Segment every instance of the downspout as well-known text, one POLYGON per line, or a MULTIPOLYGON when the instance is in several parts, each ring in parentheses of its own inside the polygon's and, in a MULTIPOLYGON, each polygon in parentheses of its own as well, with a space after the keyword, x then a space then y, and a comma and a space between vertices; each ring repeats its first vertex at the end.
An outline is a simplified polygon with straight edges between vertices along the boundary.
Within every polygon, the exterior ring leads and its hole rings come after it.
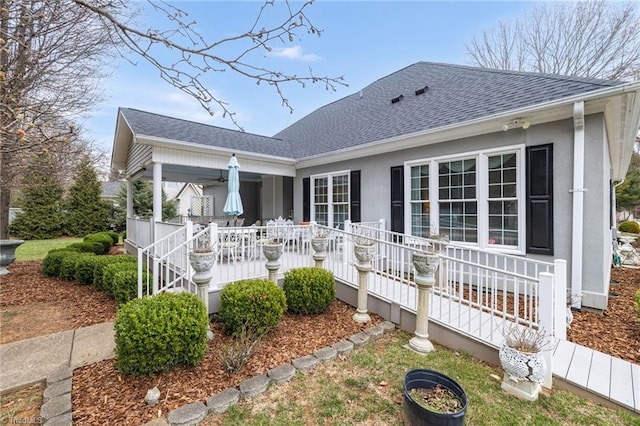
MULTIPOLYGON (((584 192, 587 190, 584 187, 584 152, 585 146, 584 121, 584 101, 574 103, 573 113, 574 127, 573 182, 573 189, 570 190, 573 196, 572 212, 573 216, 572 225, 572 249, 571 272, 571 295, 582 295, 583 250, 584 216, 584 192)), ((581 298, 577 297, 573 298, 573 308, 581 309, 581 298)))
POLYGON ((152 236, 151 242, 154 243, 157 235, 156 228, 156 223, 162 221, 162 163, 153 163, 153 213, 152 236))

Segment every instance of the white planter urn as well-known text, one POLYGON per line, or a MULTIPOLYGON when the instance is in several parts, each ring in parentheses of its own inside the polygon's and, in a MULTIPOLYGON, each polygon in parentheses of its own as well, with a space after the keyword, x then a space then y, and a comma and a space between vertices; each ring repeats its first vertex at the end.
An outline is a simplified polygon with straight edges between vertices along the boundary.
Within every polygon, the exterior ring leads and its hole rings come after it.
POLYGON ((262 247, 263 249, 263 253, 268 262, 277 262, 283 254, 283 243, 274 243, 270 242, 268 243, 264 243, 262 247))
POLYGON ((373 257, 375 253, 375 245, 371 245, 355 244, 354 247, 354 256, 356 257, 357 263, 362 264, 370 264, 373 257))
POLYGON ((521 399, 532 401, 537 400, 547 369, 547 365, 542 352, 537 352, 533 353, 521 351, 503 344, 499 351, 499 357, 501 365, 505 373, 501 387, 504 391, 521 399))
POLYGON ((412 253, 412 263, 415 269, 418 276, 432 278, 435 276, 435 273, 439 265, 439 255, 434 253, 412 253))
POLYGON ((265 267, 268 271, 269 280, 277 283, 277 274, 278 270, 281 266, 279 260, 283 253, 283 244, 279 242, 278 243, 270 241, 263 244, 262 248, 264 256, 267 260, 265 267))
POLYGON ((499 358, 502 367, 508 377, 515 382, 524 381, 529 381, 539 383, 543 382, 547 367, 543 354, 540 352, 531 353, 518 350, 503 344, 499 351, 499 358))
POLYGON ((193 251, 189 253, 189 258, 192 268, 196 271, 196 275, 209 273, 215 261, 215 252, 211 251, 193 251))
POLYGON ((314 237, 311 241, 311 245, 315 253, 314 252, 313 258, 315 262, 315 266, 319 268, 323 268, 323 263, 327 256, 327 253, 329 241, 327 237, 314 237))
POLYGON ((329 240, 325 237, 313 237, 311 241, 311 245, 316 254, 326 254, 328 247, 329 240))

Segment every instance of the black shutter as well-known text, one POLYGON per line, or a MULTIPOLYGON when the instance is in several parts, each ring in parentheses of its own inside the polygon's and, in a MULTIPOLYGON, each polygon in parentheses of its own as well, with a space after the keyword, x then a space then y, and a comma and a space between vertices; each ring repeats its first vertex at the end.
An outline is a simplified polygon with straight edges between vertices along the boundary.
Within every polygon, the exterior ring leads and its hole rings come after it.
POLYGON ((350 204, 351 222, 361 222, 361 174, 360 169, 356 171, 351 171, 350 178, 351 191, 350 196, 351 200, 350 204))
POLYGON ((391 182, 390 186, 391 190, 391 231, 400 233, 404 233, 404 166, 391 167, 391 182))
POLYGON ((553 236, 553 144, 526 147, 526 219, 527 223, 526 236, 526 245, 527 253, 536 254, 553 255, 554 251, 553 236))
POLYGON ((310 211, 310 178, 303 178, 303 221, 307 222, 311 220, 310 211))

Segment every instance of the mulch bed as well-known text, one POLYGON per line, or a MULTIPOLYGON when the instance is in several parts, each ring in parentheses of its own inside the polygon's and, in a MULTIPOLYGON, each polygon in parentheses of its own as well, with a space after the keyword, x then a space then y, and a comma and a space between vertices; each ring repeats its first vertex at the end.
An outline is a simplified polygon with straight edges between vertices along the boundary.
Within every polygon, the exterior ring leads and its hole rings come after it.
MULTIPOLYGON (((205 359, 197 367, 183 368, 149 378, 123 377, 118 372, 113 359, 74 370, 73 395, 74 424, 89 425, 120 424, 140 425, 159 415, 166 416, 170 410, 194 401, 204 401, 209 396, 258 374, 265 374, 267 370, 346 338, 381 321, 380 317, 372 316, 373 322, 362 326, 350 319, 356 309, 336 301, 326 314, 315 316, 286 316, 277 328, 263 339, 244 369, 235 375, 223 372, 217 353, 230 341, 215 322, 211 324, 215 337, 209 344, 205 359), (157 385, 161 392, 160 404, 149 408, 144 402, 145 391, 157 385)), ((64 321, 51 321, 55 330, 34 312, 24 319, 35 318, 20 338, 36 337, 46 328, 49 332, 62 331, 115 319, 116 303, 92 287, 56 279, 42 277, 40 273, 41 262, 17 262, 10 266, 11 275, 0 277, 0 309, 4 311, 43 306, 64 311, 64 321)), ((640 270, 625 269, 613 269, 612 278, 620 283, 610 288, 620 296, 610 300, 608 309, 601 315, 589 312, 574 312, 574 320, 568 333, 570 341, 640 364, 640 328, 635 308, 635 293, 640 287, 640 270)), ((3 322, 2 337, 13 328, 3 322)))
POLYGON ((130 425, 143 424, 157 416, 167 416, 170 411, 183 405, 197 401, 205 402, 207 397, 230 387, 236 387, 243 381, 257 375, 266 374, 268 370, 303 356, 312 354, 317 350, 335 343, 383 321, 380 317, 373 315, 372 321, 364 325, 354 322, 351 318, 356 309, 336 300, 324 314, 309 316, 298 316, 286 315, 275 329, 261 339, 247 364, 240 372, 232 374, 223 371, 218 355, 231 342, 231 338, 224 334, 219 323, 211 323, 214 339, 209 342, 205 359, 195 367, 181 368, 151 377, 121 376, 114 360, 104 361, 74 370, 72 401, 74 424, 85 425, 125 424, 130 425), (148 406, 144 401, 147 390, 157 385, 161 392, 160 403, 154 407, 148 406))
POLYGON ((635 301, 635 295, 640 287, 640 269, 618 268, 612 270, 612 279, 620 284, 610 286, 610 291, 619 295, 615 298, 609 298, 608 309, 601 314, 586 311, 580 312, 574 312, 574 319, 568 331, 568 340, 623 359, 636 364, 640 364, 640 326, 635 301))

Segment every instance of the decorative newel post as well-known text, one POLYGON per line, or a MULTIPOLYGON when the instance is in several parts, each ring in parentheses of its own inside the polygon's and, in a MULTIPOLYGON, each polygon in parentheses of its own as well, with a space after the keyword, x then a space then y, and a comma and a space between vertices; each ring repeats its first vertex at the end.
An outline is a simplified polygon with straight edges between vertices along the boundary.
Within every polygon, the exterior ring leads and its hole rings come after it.
POLYGON ((413 253, 412 258, 413 265, 416 272, 414 277, 418 290, 418 294, 415 336, 409 342, 408 347, 418 353, 422 354, 426 354, 434 350, 433 344, 428 340, 428 326, 429 294, 435 283, 435 273, 439 264, 439 255, 435 253, 413 253))
POLYGON ((267 259, 266 265, 265 265, 269 275, 269 279, 277 284, 277 274, 281 264, 279 260, 283 253, 283 246, 282 242, 268 242, 263 245, 263 253, 267 259))
POLYGON ((315 262, 315 267, 319 268, 323 268, 323 263, 327 256, 328 242, 328 238, 324 237, 312 237, 311 244, 313 249, 315 253, 314 252, 313 258, 315 262))
POLYGON ((368 286, 368 281, 369 273, 372 268, 371 260, 372 260, 375 250, 375 245, 356 244, 353 251, 356 258, 356 262, 355 266, 358 271, 358 301, 357 312, 352 316, 353 320, 359 323, 365 323, 370 321, 371 319, 367 312, 368 286))

